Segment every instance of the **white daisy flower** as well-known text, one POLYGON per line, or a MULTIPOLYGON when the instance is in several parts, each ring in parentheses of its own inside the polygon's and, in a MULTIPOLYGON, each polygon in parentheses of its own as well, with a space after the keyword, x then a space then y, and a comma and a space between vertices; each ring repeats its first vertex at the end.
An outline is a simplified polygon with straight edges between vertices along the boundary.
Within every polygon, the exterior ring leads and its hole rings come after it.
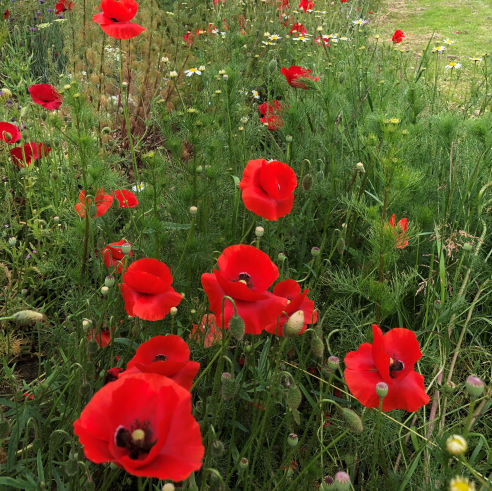
POLYGON ((450 45, 454 44, 454 41, 453 41, 449 39, 444 39, 443 42, 445 44, 450 45))
POLYGON ((280 36, 276 34, 273 34, 269 36, 269 40, 271 41, 275 41, 281 39, 281 37, 280 36))
POLYGON ((260 96, 258 91, 257 90, 253 90, 251 91, 254 99, 260 99, 260 96))
POLYGON ((191 68, 184 71, 187 77, 190 77, 194 75, 201 75, 202 72, 199 69, 195 68, 191 68))
POLYGON ((309 41, 309 37, 301 35, 292 39, 295 41, 298 41, 305 42, 309 41))
POLYGON ((453 62, 449 62, 449 64, 445 66, 445 69, 449 70, 450 69, 459 69, 463 66, 459 63, 453 62))
POLYGON ((133 186, 132 187, 132 191, 136 193, 137 192, 142 192, 145 188, 145 186, 143 182, 140 182, 133 186))

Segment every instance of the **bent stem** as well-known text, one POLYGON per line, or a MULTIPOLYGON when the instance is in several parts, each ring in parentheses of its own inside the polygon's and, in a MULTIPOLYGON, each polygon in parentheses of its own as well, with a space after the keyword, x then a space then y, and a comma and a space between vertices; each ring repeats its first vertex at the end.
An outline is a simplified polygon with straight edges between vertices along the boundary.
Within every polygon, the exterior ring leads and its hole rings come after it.
POLYGON ((375 448, 373 454, 371 468, 371 489, 375 489, 376 473, 376 459, 378 458, 380 450, 380 428, 381 416, 382 410, 383 398, 380 398, 377 416, 376 422, 375 443, 375 448))

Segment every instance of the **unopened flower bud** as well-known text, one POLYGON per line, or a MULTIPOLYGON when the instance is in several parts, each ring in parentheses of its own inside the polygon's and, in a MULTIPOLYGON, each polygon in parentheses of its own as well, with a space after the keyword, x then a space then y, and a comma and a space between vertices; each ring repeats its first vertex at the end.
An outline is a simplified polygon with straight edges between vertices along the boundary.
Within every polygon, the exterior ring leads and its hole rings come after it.
POLYGON ((308 191, 312 188, 313 182, 313 178, 311 174, 307 174, 303 177, 302 182, 302 186, 304 190, 304 191, 308 191))
POLYGON ((132 249, 132 245, 130 243, 126 242, 121 245, 121 250, 122 254, 127 255, 129 255, 132 249))
POLYGON ((10 237, 8 240, 8 242, 9 246, 14 247, 16 246, 17 241, 16 237, 10 237))
POLYGON ((221 376, 221 395, 224 400, 228 400, 232 399, 235 395, 236 391, 236 385, 234 380, 232 376, 229 372, 224 372, 221 376))
POLYGON ((294 433, 290 433, 288 436, 288 445, 293 448, 297 446, 299 439, 298 440, 298 435, 294 433))
POLYGON ((303 310, 298 310, 291 315, 288 319, 284 327, 284 335, 290 337, 298 335, 304 326, 304 314, 303 310))
POLYGON ((82 324, 82 326, 84 330, 88 330, 92 325, 92 321, 88 319, 83 319, 82 324))
POLYGON ((92 339, 88 342, 87 347, 87 351, 89 355, 94 355, 98 350, 98 345, 96 340, 94 339, 92 339))
POLYGON ((17 324, 23 326, 37 323, 45 321, 46 319, 45 315, 39 312, 31 310, 24 310, 18 312, 13 315, 13 321, 17 324))
POLYGON ((342 491, 344 491, 350 489, 351 484, 350 480, 350 476, 346 473, 342 471, 335 473, 335 479, 336 489, 342 491))
POLYGON ((115 281, 115 279, 113 275, 107 275, 105 278, 105 286, 109 288, 110 288, 114 285, 115 281))
POLYGON ((106 296, 109 292, 109 288, 106 286, 102 286, 104 287, 101 287, 100 291, 103 296, 106 296))
POLYGON ((53 219, 54 223, 59 223, 60 219, 60 217, 58 216, 54 216, 53 219))
POLYGON ((384 399, 388 393, 388 385, 384 382, 378 382, 376 385, 376 392, 378 396, 380 399, 384 399))
POLYGON ((277 257, 277 258, 280 262, 284 262, 287 258, 285 254, 282 252, 280 252, 277 257))
POLYGON ((325 476, 320 486, 320 491, 328 491, 337 490, 336 485, 334 480, 331 476, 327 475, 328 476, 325 476))
POLYGON ((192 206, 189 208, 189 212, 191 216, 195 216, 197 214, 198 208, 196 206, 192 206))
POLYGON ((330 370, 334 371, 338 369, 340 362, 339 358, 335 356, 330 356, 327 361, 327 365, 330 370))
POLYGON ((256 237, 260 238, 261 237, 264 235, 264 228, 261 226, 257 226, 255 229, 255 233, 256 237))
POLYGON ((341 408, 341 415, 348 425, 350 430, 357 434, 363 433, 363 424, 361 419, 358 414, 354 411, 350 409, 346 408, 341 408))
POLYGON ((297 385, 293 385, 289 387, 289 388, 286 392, 286 401, 287 405, 290 409, 295 410, 298 408, 301 403, 302 399, 302 395, 300 390, 298 386, 297 385))
POLYGON ((439 300, 435 300, 434 303, 434 308, 439 311, 442 309, 442 302, 439 300))
POLYGON ((290 135, 286 135, 286 137, 285 138, 287 143, 291 143, 293 141, 293 137, 290 135))
POLYGON ((232 336, 238 341, 243 339, 245 332, 245 325, 243 320, 239 315, 235 314, 231 317, 231 318, 229 322, 229 329, 231 333, 232 336))
POLYGON ((316 257, 320 255, 320 248, 315 246, 316 247, 312 247, 311 251, 311 255, 314 257, 316 257))
POLYGON ((225 449, 224 444, 221 440, 216 440, 212 443, 211 448, 211 452, 213 456, 217 457, 221 457, 224 453, 225 449))
POLYGON ((322 340, 319 336, 318 334, 314 333, 311 339, 311 350, 315 357, 319 359, 323 359, 324 349, 324 344, 322 340))
POLYGON ((244 457, 240 459, 239 464, 239 468, 242 470, 244 470, 248 468, 249 462, 247 458, 244 457))
POLYGON ((77 460, 73 459, 69 459, 63 464, 63 468, 65 472, 68 477, 74 477, 78 472, 78 464, 77 460))
POLYGON ((170 72, 169 75, 170 78, 174 78, 178 77, 178 75, 177 71, 174 71, 174 70, 170 72))
POLYGON ((478 377, 474 375, 470 375, 466 380, 466 384, 465 385, 468 392, 471 397, 476 398, 480 396, 483 392, 485 387, 484 382, 478 377))
POLYGON ((173 318, 174 317, 177 315, 178 311, 178 309, 174 306, 170 308, 170 314, 173 318))
POLYGON ((175 491, 175 485, 172 483, 167 483, 162 486, 161 491, 175 491))
POLYGON ((456 456, 463 455, 467 451, 468 447, 467 442, 463 436, 454 434, 450 436, 446 441, 446 449, 449 454, 456 456))
POLYGON ((128 87, 128 83, 125 81, 124 80, 121 84, 123 88, 124 88, 128 87))
POLYGON ((364 164, 362 162, 358 162, 356 165, 356 171, 361 173, 365 173, 365 171, 364 164))

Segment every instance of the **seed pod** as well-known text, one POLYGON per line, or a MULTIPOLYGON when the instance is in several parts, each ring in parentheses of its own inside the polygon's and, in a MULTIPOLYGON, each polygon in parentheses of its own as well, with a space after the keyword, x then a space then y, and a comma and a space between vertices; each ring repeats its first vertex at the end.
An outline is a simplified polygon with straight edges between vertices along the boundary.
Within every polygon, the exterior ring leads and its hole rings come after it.
POLYGON ((319 336, 318 334, 314 333, 311 339, 311 350, 315 357, 319 359, 323 359, 324 350, 324 346, 323 342, 319 336))
POLYGON ((245 327, 244 322, 240 316, 235 314, 231 317, 229 324, 229 328, 232 336, 239 341, 243 339, 245 331, 245 327))
POLYGON ((350 409, 346 408, 341 408, 341 414, 343 418, 349 426, 350 430, 357 434, 363 433, 363 424, 361 419, 356 412, 350 409))
POLYGON ((287 390, 286 395, 286 401, 287 405, 291 410, 295 410, 296 409, 300 406, 302 399, 302 394, 298 386, 297 385, 293 385, 287 390))

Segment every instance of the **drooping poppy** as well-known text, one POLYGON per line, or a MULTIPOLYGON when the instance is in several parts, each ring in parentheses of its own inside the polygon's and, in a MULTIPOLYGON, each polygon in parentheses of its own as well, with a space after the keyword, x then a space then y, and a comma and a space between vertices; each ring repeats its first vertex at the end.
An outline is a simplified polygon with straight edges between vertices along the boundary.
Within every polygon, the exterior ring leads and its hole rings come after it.
POLYGON ((10 144, 14 143, 20 140, 21 134, 17 126, 7 122, 0 122, 0 140, 6 142, 4 143, 10 144))
POLYGON ((318 76, 314 77, 310 74, 312 70, 297 66, 294 65, 289 67, 288 69, 284 67, 281 68, 281 73, 284 74, 289 85, 295 88, 298 88, 306 90, 310 88, 301 80, 310 79, 315 82, 319 80, 318 76))
POLYGON ((414 365, 422 356, 416 335, 410 330, 402 328, 393 328, 384 335, 378 325, 372 324, 373 343, 364 343, 355 351, 348 353, 344 359, 346 367, 344 374, 347 385, 352 394, 367 408, 379 408, 379 397, 376 392, 376 383, 385 382, 388 386, 388 394, 384 397, 382 407, 383 411, 389 411, 395 409, 402 409, 413 412, 429 402, 430 398, 425 392, 424 379, 422 375, 414 371, 414 365))
POLYGON ((182 299, 182 295, 176 292, 171 286, 173 279, 169 269, 167 265, 155 259, 149 258, 145 258, 136 261, 131 264, 123 276, 123 282, 120 286, 125 305, 126 312, 131 316, 136 316, 144 320, 155 321, 163 319, 169 312, 171 308, 177 306, 182 299))
POLYGON ((89 330, 88 335, 88 341, 95 340, 100 348, 104 348, 108 346, 111 340, 111 338, 115 331, 115 326, 111 330, 102 328, 100 329, 94 328, 89 330))
POLYGON ((100 25, 101 29, 108 35, 116 39, 130 39, 137 36, 143 32, 145 28, 135 23, 129 22, 136 14, 138 10, 138 3, 134 0, 102 0, 100 6, 102 12, 98 13, 93 16, 93 21, 100 25))
POLYGON ((16 147, 10 149, 10 153, 14 164, 19 167, 23 167, 26 166, 42 157, 47 155, 51 151, 50 147, 43 143, 30 142, 23 145, 24 146, 16 147))
POLYGON ((170 334, 165 336, 154 336, 148 341, 140 345, 134 356, 127 364, 127 370, 123 376, 129 376, 135 371, 147 373, 156 373, 166 377, 170 378, 187 390, 190 390, 193 384, 193 380, 197 373, 200 367, 199 363, 194 361, 190 361, 190 351, 185 341, 181 337, 170 334))
POLYGON ((222 332, 217 324, 216 316, 210 313, 208 314, 204 314, 199 325, 193 323, 193 329, 189 336, 190 339, 201 345, 205 348, 209 348, 222 339, 222 332))
MULTIPOLYGON (((123 268, 123 259, 125 258, 125 254, 123 254, 121 247, 124 243, 128 243, 129 242, 123 239, 122 240, 109 244, 105 246, 101 253, 105 264, 108 267, 113 267, 118 274, 122 272, 123 268)), ((133 250, 130 249, 129 257, 133 257, 133 250)))
POLYGON ((59 14, 63 12, 69 10, 70 12, 73 8, 73 2, 68 0, 61 0, 55 4, 55 14, 59 14))
POLYGON ((74 423, 74 431, 83 447, 86 458, 95 463, 112 462, 132 475, 177 481, 186 480, 192 472, 201 468, 204 451, 199 426, 191 413, 191 393, 170 379, 154 373, 135 373, 130 376, 121 376, 116 380, 103 386, 92 398, 74 423))
POLYGON ((269 220, 275 220, 286 215, 291 211, 294 200, 294 191, 297 185, 297 179, 295 173, 287 164, 277 161, 273 161, 269 162, 264 159, 256 159, 248 162, 243 172, 243 175, 239 185, 242 191, 242 197, 244 204, 247 209, 260 216, 269 220))
POLYGON ((124 208, 128 208, 134 207, 138 205, 138 200, 136 196, 133 192, 126 190, 115 190, 114 194, 119 203, 120 207, 124 208))
POLYGON ((295 33, 296 33, 299 35, 304 35, 308 32, 302 23, 294 23, 291 28, 289 32, 290 34, 295 33))
POLYGON ((288 303, 280 317, 278 323, 272 324, 266 327, 265 330, 272 334, 279 336, 283 336, 283 327, 290 316, 299 310, 302 310, 304 314, 304 325, 299 334, 304 332, 309 324, 315 324, 317 320, 317 311, 314 311, 314 302, 307 297, 309 290, 306 288, 302 293, 299 285, 294 279, 287 279, 276 284, 273 290, 274 294, 287 299, 288 303))
POLYGON ((314 8, 314 1, 312 0, 300 0, 300 2, 298 6, 299 9, 303 9, 305 13, 306 12, 309 10, 315 9, 314 8))
POLYGON ((395 236, 395 246, 400 249, 404 249, 409 243, 408 236, 406 232, 408 227, 408 222, 407 218, 401 218, 395 226, 395 214, 393 214, 390 219, 389 224, 392 229, 395 236))
POLYGON ((394 33, 392 37, 392 42, 395 43, 400 43, 405 36, 402 30, 397 29, 394 33))
POLYGON ((61 105, 63 101, 61 94, 56 90, 56 88, 49 84, 34 84, 28 88, 30 94, 33 101, 38 104, 47 109, 52 110, 58 109, 61 105))
MULTIPOLYGON (((112 194, 105 194, 102 187, 95 196, 96 216, 97 217, 104 215, 112 205, 114 199, 112 194)), ((79 203, 75 204, 75 209, 78 215, 82 218, 86 216, 86 210, 89 205, 89 208, 93 200, 90 198, 85 199, 85 190, 82 190, 79 194, 79 203)))
POLYGON ((246 245, 233 245, 225 249, 217 261, 219 268, 211 273, 202 273, 201 282, 209 300, 210 310, 215 314, 218 326, 228 328, 230 320, 234 313, 234 309, 232 304, 227 298, 222 306, 224 296, 229 296, 234 300, 238 314, 244 322, 246 334, 260 334, 265 327, 271 324, 275 324, 281 312, 285 310, 287 299, 275 295, 267 290, 278 277, 278 270, 276 266, 265 253, 252 246, 246 245), (224 309, 224 317, 222 317, 222 309, 224 309))

